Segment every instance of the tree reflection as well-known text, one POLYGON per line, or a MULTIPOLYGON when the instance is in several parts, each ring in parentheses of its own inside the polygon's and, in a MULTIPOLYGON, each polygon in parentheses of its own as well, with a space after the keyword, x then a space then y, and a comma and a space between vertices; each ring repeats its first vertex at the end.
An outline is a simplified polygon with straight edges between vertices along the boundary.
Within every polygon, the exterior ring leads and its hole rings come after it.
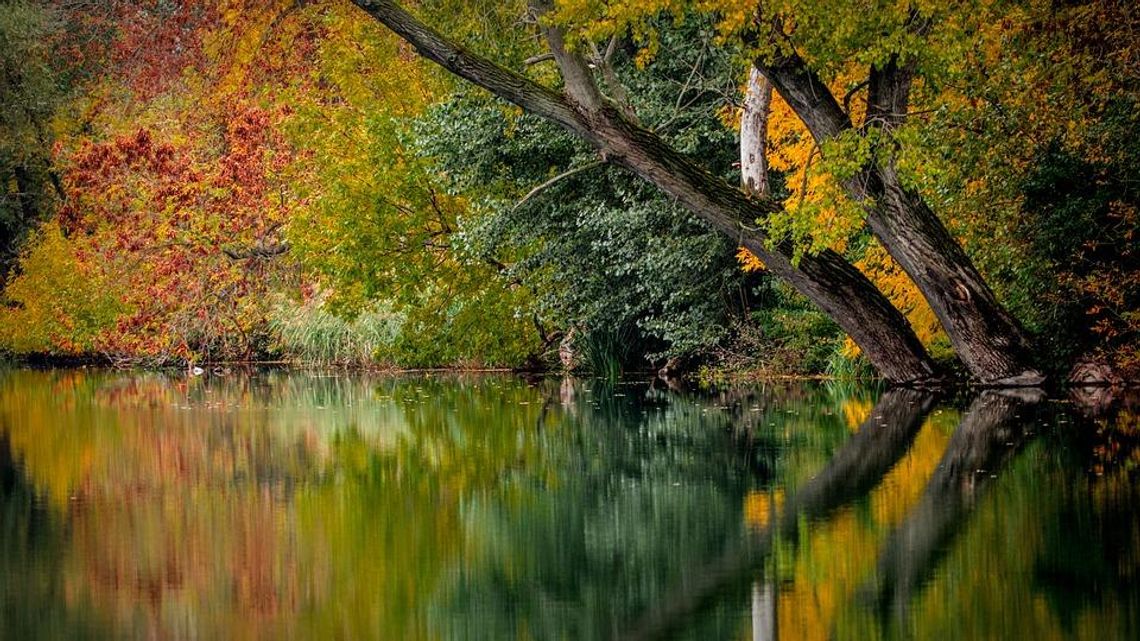
POLYGON ((903 523, 891 533, 880 555, 873 586, 868 588, 881 610, 891 610, 904 619, 915 592, 933 571, 952 538, 960 532, 970 510, 1028 439, 1037 417, 1032 410, 1045 396, 1040 390, 985 391, 972 402, 951 438, 934 475, 927 484, 920 503, 911 510, 903 523))
POLYGON ((1124 448, 1137 426, 1128 410, 1099 425, 1074 426, 1072 416, 1043 405, 1040 390, 986 391, 969 404, 962 418, 925 476, 903 473, 919 447, 915 442, 916 414, 897 411, 904 406, 927 409, 923 403, 899 403, 892 393, 885 394, 870 415, 885 419, 877 432, 869 419, 814 477, 782 503, 768 502, 772 514, 743 547, 734 548, 698 572, 704 581, 680 585, 624 633, 623 638, 702 638, 693 632, 702 620, 724 616, 715 610, 749 576, 752 588, 745 600, 751 616, 738 638, 765 639, 990 638, 1118 638, 1132 628, 1139 610, 1135 535, 1139 532, 1136 450, 1124 448), (899 482, 920 489, 903 511, 857 515, 899 482), (1107 469, 1099 461, 1109 450, 1115 465, 1107 469), (1085 452, 1076 462, 1058 454, 1085 452), (1095 443, 1074 444, 1096 433, 1095 443), (1052 608, 1041 609, 1041 597, 1047 598, 1052 608), (995 495, 991 489, 1000 484, 1007 488, 995 495))
POLYGON ((265 638, 538 639, 679 638, 683 639, 1114 638, 1140 617, 1139 427, 1135 407, 1098 404, 1087 417, 1031 395, 986 392, 961 410, 922 391, 773 385, 704 392, 637 383, 451 376, 386 377, 269 372, 220 378, 72 370, 0 373, 0 618, 2 638, 265 638))
MULTIPOLYGON (((722 593, 761 569, 779 535, 794 539, 803 519, 821 519, 874 487, 907 450, 933 402, 932 394, 916 390, 896 389, 885 392, 858 430, 815 477, 798 491, 769 526, 752 533, 737 545, 695 573, 696 578, 666 597, 621 636, 627 639, 649 639, 663 636, 689 620, 693 613, 722 593)), ((766 624, 764 628, 774 628, 775 624, 766 624)))

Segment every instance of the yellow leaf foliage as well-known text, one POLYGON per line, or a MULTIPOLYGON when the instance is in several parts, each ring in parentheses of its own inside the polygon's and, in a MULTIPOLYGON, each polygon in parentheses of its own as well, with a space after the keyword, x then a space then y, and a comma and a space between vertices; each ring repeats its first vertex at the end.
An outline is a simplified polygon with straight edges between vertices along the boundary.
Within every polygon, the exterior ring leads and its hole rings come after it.
POLYGON ((747 273, 764 271, 767 268, 763 261, 746 248, 740 247, 737 252, 736 257, 740 263, 743 271, 747 273))
MULTIPOLYGON (((868 248, 863 257, 856 265, 887 297, 896 308, 902 311, 923 345, 927 347, 936 358, 949 356, 951 352, 948 339, 933 311, 915 284, 879 243, 875 241, 868 248)), ((859 353, 858 347, 848 338, 845 344, 844 351, 846 356, 853 357, 859 353)))
POLYGON ((114 289, 101 273, 80 259, 76 243, 63 235, 55 221, 45 224, 28 245, 20 260, 21 273, 7 284, 4 293, 4 305, 0 305, 0 348, 17 353, 36 353, 79 352, 92 350, 98 333, 111 324, 119 308, 110 292, 114 289))

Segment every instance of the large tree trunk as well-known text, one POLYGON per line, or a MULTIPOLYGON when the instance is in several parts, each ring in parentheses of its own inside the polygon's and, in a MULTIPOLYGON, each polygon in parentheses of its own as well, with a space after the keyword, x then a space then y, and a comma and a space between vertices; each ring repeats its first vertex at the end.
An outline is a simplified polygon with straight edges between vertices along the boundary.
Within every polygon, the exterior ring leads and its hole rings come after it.
MULTIPOLYGON (((903 188, 891 166, 874 163, 845 185, 852 199, 868 203, 867 219, 870 229, 919 288, 944 327, 958 355, 973 375, 984 383, 995 385, 1040 385, 1044 377, 1032 366, 1027 338, 1018 323, 1002 307, 968 256, 921 197, 903 188)), ((812 133, 816 141, 821 144, 854 126, 826 85, 795 53, 755 62, 812 133)), ((905 121, 914 67, 893 61, 872 69, 868 82, 868 110, 864 127, 889 130, 905 121)))
POLYGON ((752 251, 776 275, 785 279, 832 317, 862 349, 881 375, 895 384, 930 380, 935 374, 933 364, 904 318, 864 275, 833 251, 804 257, 797 267, 791 263, 792 248, 787 242, 770 249, 762 232, 753 226, 757 220, 778 209, 780 205, 764 198, 750 198, 670 147, 655 134, 629 121, 614 104, 601 95, 585 62, 564 47, 559 29, 543 29, 562 73, 566 89, 565 96, 469 52, 416 19, 391 0, 353 0, 356 4, 415 47, 420 55, 536 115, 547 118, 586 140, 611 162, 627 168, 669 194, 716 229, 752 251))
POLYGON ((903 188, 891 167, 881 167, 868 182, 877 205, 868 220, 871 229, 898 263, 914 280, 947 331, 956 352, 972 373, 984 383, 994 385, 1040 385, 1045 378, 1031 365, 1029 342, 1019 324, 1004 309, 964 251, 921 197, 903 188))
POLYGON ((613 162, 629 169, 672 196, 713 226, 738 242, 762 260, 771 272, 788 282, 817 305, 848 333, 885 378, 897 383, 927 380, 934 375, 934 367, 906 320, 862 273, 838 254, 830 250, 801 258, 797 267, 791 261, 793 250, 789 242, 770 248, 764 235, 750 224, 770 212, 739 190, 703 171, 652 134, 625 121, 611 108, 603 108, 592 121, 592 128, 604 141, 603 151, 613 162))

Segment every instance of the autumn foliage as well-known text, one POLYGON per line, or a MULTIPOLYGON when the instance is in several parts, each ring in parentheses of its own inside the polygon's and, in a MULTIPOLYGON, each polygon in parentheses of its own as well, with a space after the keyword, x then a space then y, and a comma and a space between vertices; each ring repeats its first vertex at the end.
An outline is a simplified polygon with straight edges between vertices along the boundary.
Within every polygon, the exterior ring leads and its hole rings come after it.
MULTIPOLYGON (((596 281, 631 273, 640 259, 666 278, 669 260, 589 227, 605 206, 635 212, 629 201, 647 198, 626 188, 552 188, 563 205, 548 228, 503 214, 535 186, 597 159, 540 131, 513 109, 470 110, 471 97, 350 3, 282 0, 119 1, 100 3, 40 2, 36 19, 11 13, 12 29, 36 30, 38 42, 11 55, 26 59, 13 104, 50 104, 50 109, 0 121, 7 136, 36 155, 0 154, 5 186, 10 263, 0 315, 0 342, 7 351, 160 362, 293 357, 310 338, 316 352, 415 364, 519 364, 531 356, 551 355, 564 337, 628 333, 638 353, 714 362, 743 333, 752 352, 792 352, 813 371, 825 367, 813 347, 826 346, 828 365, 858 360, 858 349, 829 323, 804 316, 805 302, 773 285, 763 263, 741 249, 741 271, 730 285, 705 278, 716 313, 664 292, 631 293, 644 301, 584 301, 582 276, 566 283, 550 266, 608 250, 616 267, 596 281), (721 324, 709 330, 678 332, 663 315, 721 324), (552 160, 532 150, 537 136, 551 149, 552 160), (621 317, 621 332, 594 319, 621 317), (366 325, 367 341, 346 338, 366 325)), ((977 4, 969 11, 920 2, 938 26, 923 38, 899 29, 912 18, 909 6, 878 3, 873 9, 783 0, 762 5, 857 123, 868 108, 867 67, 892 50, 912 50, 919 71, 906 123, 888 134, 851 133, 818 145, 785 100, 775 95, 768 124, 768 164, 782 209, 759 223, 774 242, 790 242, 799 257, 832 248, 864 272, 904 315, 929 351, 944 362, 954 359, 946 334, 917 287, 866 228, 866 207, 849 199, 843 184, 871 158, 890 163, 960 241, 1001 300, 1039 340, 1052 369, 1083 359, 1112 363, 1125 375, 1140 368, 1137 161, 1137 11, 1129 2, 977 4), (897 34, 902 42, 879 42, 882 33, 897 34)), ((756 4, 731 1, 560 2, 551 17, 583 51, 609 39, 618 73, 644 123, 694 155, 735 134, 747 57, 766 54, 755 46, 756 4), (718 123, 718 133, 699 129, 698 120, 718 123)), ((520 2, 476 12, 463 3, 412 3, 421 15, 544 82, 553 82, 552 66, 528 60, 541 51, 511 30, 534 27, 520 2)), ((692 265, 713 266, 704 248, 670 239, 692 265)))
POLYGON ((59 216, 63 230, 73 241, 79 259, 93 262, 107 281, 118 283, 122 307, 128 310, 98 341, 99 351, 156 357, 171 354, 184 358, 250 354, 257 347, 255 331, 263 322, 269 285, 288 276, 288 267, 277 259, 285 247, 279 233, 295 204, 278 178, 291 158, 269 112, 255 107, 236 107, 229 121, 195 139, 217 138, 213 148, 159 142, 145 128, 102 143, 85 142, 72 158, 66 182, 69 199, 59 216))
MULTIPOLYGON (((86 354, 150 362, 267 358, 297 346, 271 329, 296 326, 295 320, 329 314, 320 308, 336 305, 348 315, 369 314, 378 294, 417 311, 430 328, 404 331, 406 345, 392 344, 387 357, 423 363, 425 359, 508 362, 518 360, 533 328, 524 316, 515 342, 478 339, 480 331, 446 329, 457 318, 474 323, 477 304, 456 318, 456 285, 477 288, 480 299, 500 297, 486 266, 460 269, 445 251, 458 206, 432 186, 397 140, 400 129, 359 126, 363 103, 387 104, 393 115, 411 116, 430 102, 434 90, 429 78, 408 84, 414 67, 388 37, 348 8, 278 2, 220 0, 216 2, 110 3, 95 10, 61 5, 55 9, 68 26, 58 37, 69 45, 83 34, 101 45, 94 49, 64 48, 68 57, 91 67, 85 91, 60 116, 53 160, 63 192, 54 220, 27 244, 0 323, 5 345, 19 353, 86 354), (422 207, 433 218, 423 223, 436 248, 407 243, 398 251, 430 272, 410 277, 417 287, 398 294, 386 273, 359 270, 364 254, 341 255, 367 237, 384 244, 398 225, 415 237, 422 222, 407 217, 422 207), (412 344, 427 344, 436 331, 446 331, 466 346, 415 357, 412 344), (69 274, 75 286, 98 294, 58 302, 57 273, 69 274), (369 212, 378 196, 397 203, 386 223, 369 212), (361 237, 352 213, 383 223, 377 234, 361 237), (369 68, 348 62, 343 56, 378 57, 382 63, 369 68), (450 284, 450 296, 429 286, 435 276, 450 284), (82 308, 99 300, 99 315, 82 308)), ((338 351, 314 344, 311 352, 325 355, 338 351)))

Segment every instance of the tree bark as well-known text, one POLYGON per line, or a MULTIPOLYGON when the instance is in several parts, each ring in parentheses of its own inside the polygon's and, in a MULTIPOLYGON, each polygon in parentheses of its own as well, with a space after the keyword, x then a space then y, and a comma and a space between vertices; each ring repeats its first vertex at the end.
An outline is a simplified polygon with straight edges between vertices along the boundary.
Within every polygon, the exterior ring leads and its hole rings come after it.
POLYGON ((772 85, 754 65, 750 71, 741 118, 740 131, 740 158, 743 189, 748 193, 767 197, 770 192, 767 158, 767 133, 772 91, 772 85))
POLYGON ((784 279, 819 306, 851 336, 884 378, 896 384, 926 381, 935 376, 933 364, 907 322, 865 276, 836 253, 828 251, 801 259, 798 268, 791 263, 792 247, 787 242, 770 250, 763 233, 752 225, 781 206, 769 199, 751 197, 701 168, 651 132, 631 122, 599 92, 586 63, 563 47, 561 31, 544 27, 546 38, 562 71, 566 96, 469 52, 428 27, 391 0, 353 0, 360 7, 413 46, 419 54, 451 72, 536 115, 552 120, 596 147, 606 159, 637 174, 677 200, 709 224, 753 252, 775 274, 784 279))
MULTIPOLYGON (((1039 385, 1044 377, 1032 366, 1029 342, 1022 328, 1002 307, 961 246, 918 194, 904 188, 892 166, 872 163, 845 186, 851 198, 867 204, 867 221, 870 229, 919 288, 946 331, 960 359, 977 379, 988 385, 1039 385)), ((797 54, 790 53, 756 63, 820 144, 853 127, 850 119, 828 88, 797 54)), ((864 127, 889 130, 905 121, 914 66, 892 61, 871 70, 868 86, 868 110, 864 127)))
POLYGON ((1044 376, 1031 365, 1029 341, 1019 323, 1004 309, 964 251, 921 197, 901 186, 892 167, 880 167, 868 180, 872 196, 879 205, 868 221, 872 232, 881 239, 888 251, 915 281, 949 335, 953 347, 963 362, 983 384, 998 386, 1036 386, 1043 382, 1044 376))

